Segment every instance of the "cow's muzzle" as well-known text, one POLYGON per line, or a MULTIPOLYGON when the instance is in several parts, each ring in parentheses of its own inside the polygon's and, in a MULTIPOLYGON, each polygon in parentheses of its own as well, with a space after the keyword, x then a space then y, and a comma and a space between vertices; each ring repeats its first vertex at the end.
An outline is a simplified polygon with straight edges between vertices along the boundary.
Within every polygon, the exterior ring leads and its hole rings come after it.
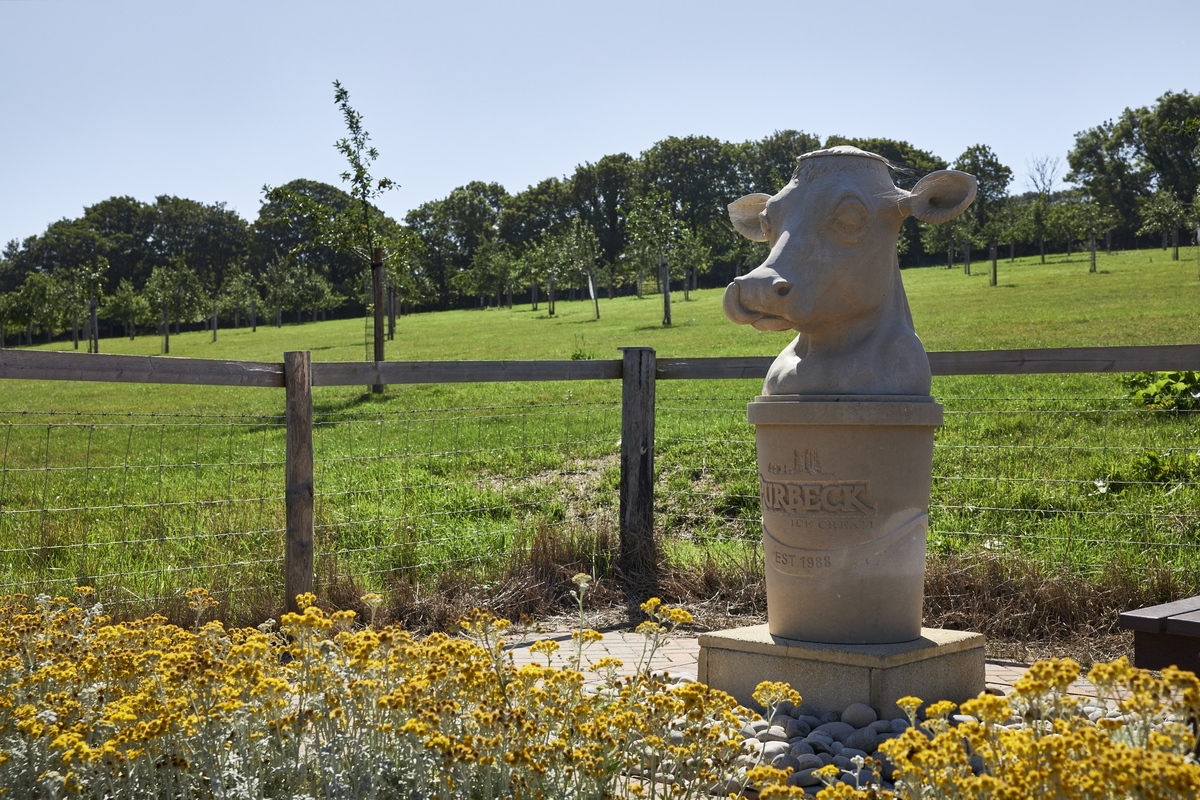
MULTIPOLYGON (((736 279, 728 285, 723 297, 723 310, 728 319, 738 324, 748 324, 760 330, 780 331, 792 328, 792 323, 782 317, 762 311, 748 309, 743 303, 741 282, 736 279)), ((771 291, 775 296, 781 298, 787 296, 791 290, 791 284, 780 278, 772 282, 771 291)))

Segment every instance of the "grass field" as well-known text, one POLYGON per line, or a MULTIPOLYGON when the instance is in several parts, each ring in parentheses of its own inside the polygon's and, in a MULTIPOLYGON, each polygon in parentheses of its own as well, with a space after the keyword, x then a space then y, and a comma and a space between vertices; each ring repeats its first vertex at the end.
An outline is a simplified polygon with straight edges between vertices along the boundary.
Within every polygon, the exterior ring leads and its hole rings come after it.
MULTIPOLYGON (((96 583, 110 600, 162 606, 193 585, 208 585, 250 617, 277 601, 282 533, 283 392, 269 389, 5 381, 0 393, 0 592, 96 583)), ((610 567, 615 526, 620 385, 615 382, 395 386, 379 397, 355 387, 315 388, 318 567, 328 586, 345 579, 420 594, 461 574, 502 594, 513 575, 512 553, 538 553, 555 536, 571 541, 562 557, 583 559, 602 572, 610 567)), ((1195 554, 1200 538, 1200 465, 1188 459, 1200 449, 1194 415, 1138 411, 1126 400, 1119 375, 935 378, 934 392, 947 406, 947 424, 938 434, 930 544, 932 553, 1003 552, 1084 574, 1165 566, 1200 587, 1195 554)), ((931 267, 903 272, 918 331, 929 350, 1200 342, 1200 283, 1194 247, 1173 263, 1159 249, 1099 257, 1099 272, 1089 275, 1087 257, 1000 261, 998 287, 989 287, 985 261, 974 264, 976 275, 931 267)), ((593 320, 591 302, 559 302, 556 318, 525 307, 419 314, 399 319, 389 360, 618 358, 620 345, 654 346, 659 356, 774 355, 790 338, 730 324, 720 312, 720 290, 703 290, 687 302, 675 291, 672 328, 661 327, 661 297, 602 299, 600 320, 593 320)), ((657 521, 670 562, 699 569, 716 560, 755 569, 758 531, 757 485, 744 403, 760 389, 757 381, 665 381, 658 384, 657 521)), ((215 344, 206 331, 171 336, 172 355, 279 362, 283 350, 309 349, 317 360, 363 360, 366 351, 363 319, 221 331, 215 344)), ((156 354, 160 338, 102 339, 102 352, 156 354)))

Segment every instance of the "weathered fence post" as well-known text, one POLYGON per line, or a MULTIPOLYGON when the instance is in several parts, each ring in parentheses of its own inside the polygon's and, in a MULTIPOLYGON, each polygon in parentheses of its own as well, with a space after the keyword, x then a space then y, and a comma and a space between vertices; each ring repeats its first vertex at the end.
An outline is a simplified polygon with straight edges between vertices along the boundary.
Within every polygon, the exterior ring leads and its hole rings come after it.
POLYGON ((636 594, 653 586, 656 575, 658 559, 653 524, 656 354, 652 347, 628 347, 623 349, 622 404, 619 505, 620 523, 620 548, 619 565, 628 588, 636 594))
POLYGON ((312 591, 313 581, 314 465, 312 417, 311 354, 306 351, 284 352, 284 369, 286 404, 286 493, 286 531, 284 567, 285 605, 288 611, 297 612, 296 595, 312 591))

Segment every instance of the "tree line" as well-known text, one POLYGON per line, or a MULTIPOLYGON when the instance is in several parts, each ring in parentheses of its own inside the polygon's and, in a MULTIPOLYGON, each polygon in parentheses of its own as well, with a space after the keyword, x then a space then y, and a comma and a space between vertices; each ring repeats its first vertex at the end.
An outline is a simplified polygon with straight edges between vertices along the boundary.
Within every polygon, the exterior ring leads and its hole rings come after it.
POLYGON ((601 297, 662 291, 665 283, 685 290, 722 285, 761 261, 764 247, 734 234, 724 210, 731 200, 750 192, 775 193, 790 179, 797 154, 847 143, 890 159, 898 186, 909 188, 930 171, 952 167, 977 175, 980 189, 973 208, 949 225, 928 226, 909 218, 900 235, 901 266, 962 263, 969 272, 972 248, 1006 248, 1008 257, 1102 244, 1106 249, 1175 243, 1200 223, 1200 95, 1167 92, 1152 107, 1125 110, 1120 116, 1077 134, 1064 166, 1058 157, 1037 158, 1027 165, 1031 185, 1018 195, 1010 192, 1014 172, 984 143, 968 148, 950 163, 905 141, 778 131, 760 140, 732 143, 705 136, 669 137, 636 156, 612 154, 512 194, 498 183, 470 182, 393 220, 370 201, 392 184, 385 179, 368 192, 361 180, 373 152, 340 84, 335 84, 350 129, 361 137, 337 143, 355 169, 343 176, 354 192, 302 178, 276 188, 267 187, 253 223, 224 206, 164 195, 147 204, 130 197, 113 197, 86 208, 81 217, 53 222, 40 234, 8 242, 0 256, 0 336, 27 342, 68 334, 96 349, 101 323, 131 336, 152 328, 165 335, 196 323, 241 325, 361 314, 371 306, 370 252, 343 245, 365 229, 386 248, 387 307, 395 312, 528 302, 553 314, 559 298, 590 298, 599 317, 601 297), (1055 191, 1060 177, 1075 188, 1055 191))

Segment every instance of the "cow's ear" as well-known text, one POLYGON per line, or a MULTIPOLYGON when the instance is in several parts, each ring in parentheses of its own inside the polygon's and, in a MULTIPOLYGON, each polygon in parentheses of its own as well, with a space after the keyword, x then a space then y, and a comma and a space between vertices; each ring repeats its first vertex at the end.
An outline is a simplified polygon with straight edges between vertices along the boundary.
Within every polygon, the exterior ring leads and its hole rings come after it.
POLYGON ((950 221, 963 212, 975 198, 977 189, 977 179, 972 175, 954 170, 942 170, 928 174, 916 184, 911 194, 900 201, 901 210, 907 215, 911 215, 924 222, 938 224, 950 221))
POLYGON ((760 216, 771 196, 763 193, 756 193, 744 196, 728 205, 728 213, 734 228, 745 237, 754 241, 763 242, 768 241, 768 235, 762 228, 760 216))

